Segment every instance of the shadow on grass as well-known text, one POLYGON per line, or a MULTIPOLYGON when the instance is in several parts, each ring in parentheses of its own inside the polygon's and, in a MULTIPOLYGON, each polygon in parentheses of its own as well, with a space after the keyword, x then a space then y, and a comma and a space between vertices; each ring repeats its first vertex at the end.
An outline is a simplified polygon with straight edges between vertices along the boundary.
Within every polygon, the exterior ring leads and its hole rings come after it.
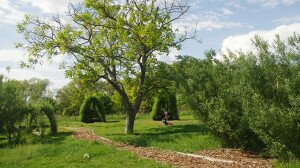
POLYGON ((106 123, 115 123, 122 122, 117 120, 113 120, 111 121, 106 121, 106 123))
POLYGON ((45 135, 42 137, 37 135, 29 134, 28 133, 23 137, 24 139, 25 140, 21 143, 15 144, 11 144, 7 142, 7 138, 1 138, 0 141, 0 148, 13 148, 19 145, 26 144, 59 144, 63 142, 67 137, 72 135, 73 134, 70 130, 70 132, 60 132, 53 134, 49 134, 45 135))
POLYGON ((65 140, 67 137, 72 135, 74 133, 70 131, 68 132, 60 132, 53 134, 49 134, 42 136, 44 137, 38 136, 33 136, 32 142, 30 143, 36 144, 40 143, 45 144, 58 144, 65 140))
POLYGON ((196 124, 192 124, 190 125, 183 125, 167 126, 163 126, 159 128, 152 128, 145 131, 148 133, 140 133, 138 132, 133 135, 125 136, 123 135, 125 134, 109 134, 114 136, 115 138, 120 140, 125 141, 130 144, 132 144, 144 147, 148 147, 153 142, 172 142, 176 140, 176 138, 183 137, 187 138, 191 137, 194 133, 201 134, 205 135, 211 132, 210 131, 209 129, 203 125, 196 124))

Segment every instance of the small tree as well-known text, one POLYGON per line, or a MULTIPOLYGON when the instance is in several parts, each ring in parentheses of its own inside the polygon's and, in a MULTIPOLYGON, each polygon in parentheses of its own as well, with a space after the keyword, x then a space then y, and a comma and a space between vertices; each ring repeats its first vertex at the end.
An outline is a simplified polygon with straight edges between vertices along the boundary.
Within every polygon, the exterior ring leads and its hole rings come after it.
POLYGON ((152 119, 155 120, 159 120, 163 119, 161 117, 164 111, 167 111, 169 116, 169 119, 172 120, 179 120, 179 117, 177 108, 177 104, 176 95, 170 92, 166 92, 166 91, 164 92, 159 94, 159 95, 155 100, 155 102, 152 109, 152 119))

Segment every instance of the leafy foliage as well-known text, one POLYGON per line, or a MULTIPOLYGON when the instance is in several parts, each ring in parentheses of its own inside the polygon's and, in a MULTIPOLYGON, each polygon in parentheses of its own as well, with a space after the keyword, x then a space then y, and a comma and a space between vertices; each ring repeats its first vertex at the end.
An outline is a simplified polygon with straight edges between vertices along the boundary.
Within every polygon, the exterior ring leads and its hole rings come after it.
POLYGON ((2 132, 6 134, 8 139, 9 143, 17 143, 22 142, 22 139, 20 131, 21 131, 21 124, 27 113, 26 108, 26 103, 23 98, 22 86, 20 82, 14 80, 4 81, 4 77, 0 75, 0 129, 0 133, 2 132))
POLYGON ((122 97, 120 95, 116 90, 111 96, 112 97, 110 97, 113 103, 113 111, 118 114, 126 114, 126 110, 124 106, 122 101, 122 97))
POLYGON ((206 53, 207 59, 201 60, 189 57, 184 57, 176 66, 181 82, 183 96, 185 101, 198 117, 203 121, 229 146, 240 147, 256 151, 260 151, 267 155, 284 158, 288 158, 294 156, 300 156, 300 150, 298 142, 300 142, 299 98, 300 94, 299 89, 300 77, 299 79, 300 61, 299 45, 300 43, 300 35, 294 34, 287 42, 281 41, 278 35, 272 46, 261 38, 256 36, 253 41, 258 51, 254 53, 231 53, 223 58, 223 62, 213 58, 217 55, 212 50, 206 53))
MULTIPOLYGON (((53 134, 57 132, 57 122, 55 116, 55 108, 49 101, 45 100, 40 100, 34 104, 34 107, 38 114, 38 115, 42 115, 39 117, 43 117, 41 116, 46 115, 49 121, 51 130, 51 134, 52 132, 53 134)), ((43 130, 44 123, 45 122, 41 121, 43 119, 39 119, 41 123, 42 128, 43 130)), ((41 131, 43 132, 45 131, 41 131)))
POLYGON ((102 96, 99 98, 95 96, 86 96, 84 101, 82 105, 80 110, 81 122, 87 123, 91 123, 96 121, 105 122, 106 122, 106 118, 105 115, 106 111, 112 110, 112 104, 108 96, 102 96))
POLYGON ((159 94, 159 95, 155 100, 155 102, 152 109, 152 119, 155 120, 160 120, 163 118, 161 117, 164 111, 167 111, 170 120, 179 120, 179 117, 177 108, 176 95, 172 93, 167 91, 164 91, 159 94))
POLYGON ((103 94, 99 96, 99 103, 100 101, 102 105, 102 109, 104 113, 105 114, 112 114, 114 113, 113 104, 112 100, 111 99, 108 95, 104 94, 103 94))
POLYGON ((22 81, 20 81, 5 79, 1 76, 0 81, 0 93, 1 91, 0 100, 0 133, 5 133, 10 144, 20 143, 26 141, 24 134, 28 132, 32 132, 34 130, 39 131, 40 135, 44 135, 45 131, 47 127, 47 123, 44 119, 45 114, 49 121, 52 133, 57 133, 57 127, 56 120, 54 114, 55 109, 54 106, 54 100, 47 96, 51 96, 47 89, 49 82, 48 80, 33 79, 22 81))
POLYGON ((84 100, 85 91, 84 90, 81 86, 79 82, 73 81, 57 91, 56 98, 58 102, 58 106, 57 108, 59 113, 66 115, 79 115, 79 113, 80 107, 84 100))
POLYGON ((57 91, 56 97, 58 105, 57 104, 57 109, 58 113, 65 115, 79 115, 80 108, 82 103, 83 103, 85 95, 93 94, 100 95, 105 94, 109 95, 113 94, 114 90, 114 89, 104 82, 99 82, 92 84, 85 84, 78 80, 73 80, 65 86, 57 91))
POLYGON ((41 19, 32 17, 27 15, 22 22, 17 25, 17 29, 24 37, 27 43, 25 44, 18 44, 17 47, 24 47, 29 53, 28 62, 21 65, 26 66, 30 66, 40 62, 42 57, 47 56, 49 60, 55 55, 61 54, 73 56, 76 61, 70 68, 66 70, 66 75, 71 78, 79 79, 84 82, 96 82, 102 79, 109 83, 120 95, 127 115, 125 132, 129 134, 133 132, 134 120, 142 102, 143 97, 150 86, 146 84, 157 62, 155 53, 169 53, 171 47, 181 49, 181 43, 188 39, 187 34, 177 37, 171 26, 173 22, 179 19, 188 11, 189 7, 179 1, 133 0, 129 0, 121 4, 115 1, 109 0, 104 1, 92 0, 85 0, 84 3, 78 6, 71 5, 68 15, 70 18, 64 20, 72 22, 65 23, 58 18, 60 17, 54 17, 53 22, 48 22, 41 19), (123 84, 123 80, 134 79, 135 90, 133 101, 131 101, 130 97, 123 84))

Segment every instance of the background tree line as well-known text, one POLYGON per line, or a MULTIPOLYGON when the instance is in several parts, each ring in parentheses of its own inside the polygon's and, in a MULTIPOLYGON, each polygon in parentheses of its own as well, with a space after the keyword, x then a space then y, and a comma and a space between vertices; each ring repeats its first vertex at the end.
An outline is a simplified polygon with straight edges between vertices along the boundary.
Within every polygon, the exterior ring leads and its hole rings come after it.
POLYGON ((53 96, 48 88, 49 84, 48 80, 35 79, 35 78, 28 80, 20 81, 8 79, 4 78, 4 76, 0 76, 0 133, 6 134, 9 143, 12 144, 18 143, 22 143, 26 141, 25 136, 33 132, 42 136, 44 135, 47 127, 49 127, 51 133, 57 133, 57 126, 56 119, 54 114, 56 109, 56 101, 52 98, 53 96))

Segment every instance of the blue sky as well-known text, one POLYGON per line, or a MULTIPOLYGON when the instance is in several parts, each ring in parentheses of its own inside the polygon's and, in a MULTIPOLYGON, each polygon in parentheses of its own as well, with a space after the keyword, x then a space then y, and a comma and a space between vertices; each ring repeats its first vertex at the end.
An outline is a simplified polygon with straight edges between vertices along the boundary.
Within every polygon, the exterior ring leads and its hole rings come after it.
MULTIPOLYGON (((173 27, 179 29, 179 34, 185 27, 190 28, 195 28, 197 24, 198 36, 202 41, 202 45, 194 41, 189 41, 184 44, 181 51, 172 49, 168 58, 163 58, 168 61, 175 61, 175 55, 190 55, 199 58, 203 58, 203 51, 213 48, 219 53, 221 52, 226 53, 226 49, 249 51, 253 50, 250 40, 256 33, 271 42, 274 38, 275 34, 279 34, 284 40, 294 32, 300 33, 300 0, 206 0, 187 0, 191 7, 189 13, 181 20, 175 23, 173 27)), ((70 81, 64 78, 64 71, 58 69, 59 62, 63 60, 63 56, 57 56, 50 64, 46 62, 42 65, 37 65, 35 69, 19 69, 20 60, 25 60, 26 51, 14 49, 14 43, 22 41, 22 37, 16 33, 16 24, 21 21, 25 13, 36 15, 43 17, 48 17, 57 14, 63 15, 69 2, 68 0, 0 0, 0 74, 4 74, 10 78, 22 80, 34 77, 45 79, 48 78, 53 84, 53 88, 59 88, 70 81), (5 71, 7 66, 12 67, 9 72, 5 71)), ((71 0, 74 2, 80 2, 80 0, 71 0)))

